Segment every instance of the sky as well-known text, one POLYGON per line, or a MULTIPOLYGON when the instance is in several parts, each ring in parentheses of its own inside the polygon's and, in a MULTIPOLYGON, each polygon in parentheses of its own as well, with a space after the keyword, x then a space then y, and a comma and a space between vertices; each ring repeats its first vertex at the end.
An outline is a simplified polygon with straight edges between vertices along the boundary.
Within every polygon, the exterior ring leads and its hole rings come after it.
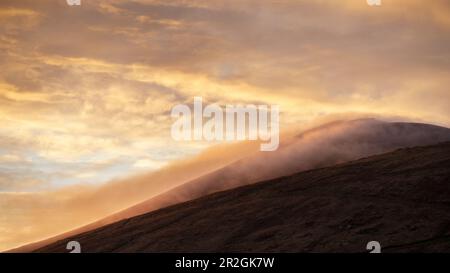
MULTIPOLYGON (((384 116, 450 126, 450 2, 445 0, 383 0, 380 7, 369 7, 365 0, 173 0, 108 0, 82 0, 82 6, 68 6, 65 0, 0 0, 0 202, 14 208, 11 198, 33 195, 74 186, 107 183, 112 180, 156 170, 200 153, 212 144, 203 142, 175 142, 170 136, 171 108, 179 103, 192 104, 194 96, 202 96, 206 103, 279 105, 281 128, 287 129, 325 116, 349 113, 363 115, 384 116)), ((0 249, 18 242, 1 243, 2 231, 11 219, 4 216, 0 218, 0 249)), ((31 229, 28 222, 23 229, 31 229)))

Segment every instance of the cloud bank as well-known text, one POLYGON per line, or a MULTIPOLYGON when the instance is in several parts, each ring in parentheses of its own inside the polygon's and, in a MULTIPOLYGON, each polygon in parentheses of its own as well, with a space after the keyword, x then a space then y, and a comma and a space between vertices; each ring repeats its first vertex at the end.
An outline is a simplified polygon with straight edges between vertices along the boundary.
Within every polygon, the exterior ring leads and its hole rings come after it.
MULTIPOLYGON (((300 171, 329 166, 372 155, 391 151, 398 148, 432 144, 450 140, 450 129, 425 124, 386 122, 370 119, 332 122, 300 132, 285 137, 281 147, 275 153, 259 152, 258 143, 241 143, 213 148, 188 162, 181 162, 158 172, 108 184, 102 187, 70 188, 58 192, 30 196, 14 195, 6 196, 6 200, 11 200, 1 207, 6 214, 3 230, 9 230, 10 236, 1 242, 5 245, 33 240, 60 233, 84 224, 90 224, 74 231, 55 238, 60 239, 110 223, 174 204, 203 196, 212 193, 273 178, 292 174, 300 171), (28 230, 17 230, 18 221, 23 221, 24 226, 29 226, 28 230), (29 238, 24 237, 28 232, 29 238)), ((28 250, 55 240, 51 239, 19 250, 28 250)))

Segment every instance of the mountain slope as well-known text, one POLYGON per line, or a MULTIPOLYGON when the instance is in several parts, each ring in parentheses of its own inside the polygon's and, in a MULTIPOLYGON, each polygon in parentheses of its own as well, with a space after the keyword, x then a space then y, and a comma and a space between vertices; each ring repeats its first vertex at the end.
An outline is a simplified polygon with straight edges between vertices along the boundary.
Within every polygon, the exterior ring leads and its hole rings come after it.
POLYGON ((210 251, 269 252, 273 251, 292 252, 364 252, 367 242, 375 240, 381 243, 382 251, 427 251, 450 252, 450 141, 439 145, 401 149, 393 152, 335 166, 307 171, 296 174, 213 194, 128 219, 62 240, 42 248, 37 252, 65 252, 66 242, 76 240, 81 243, 83 252, 127 252, 210 251))
POLYGON ((111 220, 110 223, 178 203, 190 200, 216 192, 296 173, 302 171, 330 166, 369 156, 390 152, 399 148, 430 145, 442 142, 450 141, 450 129, 428 124, 396 122, 385 122, 373 119, 359 119, 350 121, 337 121, 314 128, 298 135, 282 144, 278 151, 270 153, 261 152, 237 161, 211 173, 207 174, 143 202, 108 217, 102 221, 111 220))
MULTIPOLYGON (((11 250, 11 252, 29 252, 62 239, 122 220, 175 204, 195 199, 208 194, 262 181, 292 174, 302 171, 329 166, 368 156, 389 152, 399 148, 430 145, 442 142, 450 141, 450 129, 429 124, 381 121, 374 119, 358 119, 331 122, 302 132, 292 136, 284 136, 278 150, 270 153, 264 152, 246 154, 241 156, 242 159, 217 170, 187 182, 181 183, 174 181, 167 181, 167 183, 177 186, 132 206, 84 226, 56 236, 11 250)), ((150 185, 156 182, 150 178, 146 181, 150 185)))

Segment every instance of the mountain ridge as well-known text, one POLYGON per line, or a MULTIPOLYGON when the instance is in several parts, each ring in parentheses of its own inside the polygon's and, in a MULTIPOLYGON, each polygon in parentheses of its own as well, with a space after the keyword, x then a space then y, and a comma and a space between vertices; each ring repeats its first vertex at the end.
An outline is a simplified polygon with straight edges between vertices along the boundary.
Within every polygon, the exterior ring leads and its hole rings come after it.
POLYGON ((10 250, 8 252, 28 252, 61 239, 106 225, 168 206, 190 200, 215 192, 291 174, 305 170, 329 166, 368 156, 387 152, 403 147, 427 145, 450 140, 450 129, 443 127, 422 123, 386 122, 375 119, 358 119, 354 120, 340 120, 331 122, 306 130, 290 139, 282 141, 279 151, 268 153, 257 153, 242 159, 173 188, 167 191, 88 224, 72 230, 43 240, 10 250))
POLYGON ((450 235, 450 187, 448 182, 450 162, 450 141, 442 144, 424 147, 404 148, 386 154, 373 156, 334 166, 305 171, 300 173, 219 192, 120 221, 58 242, 37 250, 37 252, 66 252, 65 243, 69 240, 76 240, 80 242, 85 252, 217 252, 226 251, 249 252, 270 252, 274 251, 289 252, 365 252, 365 245, 368 241, 378 239, 386 251, 450 251, 450 240, 444 239, 450 235), (262 203, 259 197, 265 197, 272 206, 262 203), (340 204, 346 213, 339 212, 335 204, 340 204), (373 199, 369 204, 364 204, 364 198, 373 199), (252 205, 260 208, 251 212, 252 205), (275 187, 284 183, 285 188, 275 187), (336 182, 342 186, 336 189, 336 182), (271 210, 278 210, 279 215, 271 210), (388 185, 385 180, 392 181, 388 185))

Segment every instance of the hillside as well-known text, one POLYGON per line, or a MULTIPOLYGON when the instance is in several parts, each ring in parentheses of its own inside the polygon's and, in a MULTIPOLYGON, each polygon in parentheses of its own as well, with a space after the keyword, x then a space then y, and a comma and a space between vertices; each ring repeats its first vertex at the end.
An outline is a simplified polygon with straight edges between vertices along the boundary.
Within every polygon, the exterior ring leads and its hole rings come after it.
POLYGON ((450 252, 450 141, 439 145, 401 149, 393 152, 330 167, 301 172, 296 174, 209 195, 128 219, 62 240, 37 250, 37 252, 66 252, 65 246, 68 241, 76 240, 81 243, 83 252, 223 252, 227 251, 250 252, 364 252, 367 242, 375 240, 381 243, 382 251, 421 252, 450 252))

